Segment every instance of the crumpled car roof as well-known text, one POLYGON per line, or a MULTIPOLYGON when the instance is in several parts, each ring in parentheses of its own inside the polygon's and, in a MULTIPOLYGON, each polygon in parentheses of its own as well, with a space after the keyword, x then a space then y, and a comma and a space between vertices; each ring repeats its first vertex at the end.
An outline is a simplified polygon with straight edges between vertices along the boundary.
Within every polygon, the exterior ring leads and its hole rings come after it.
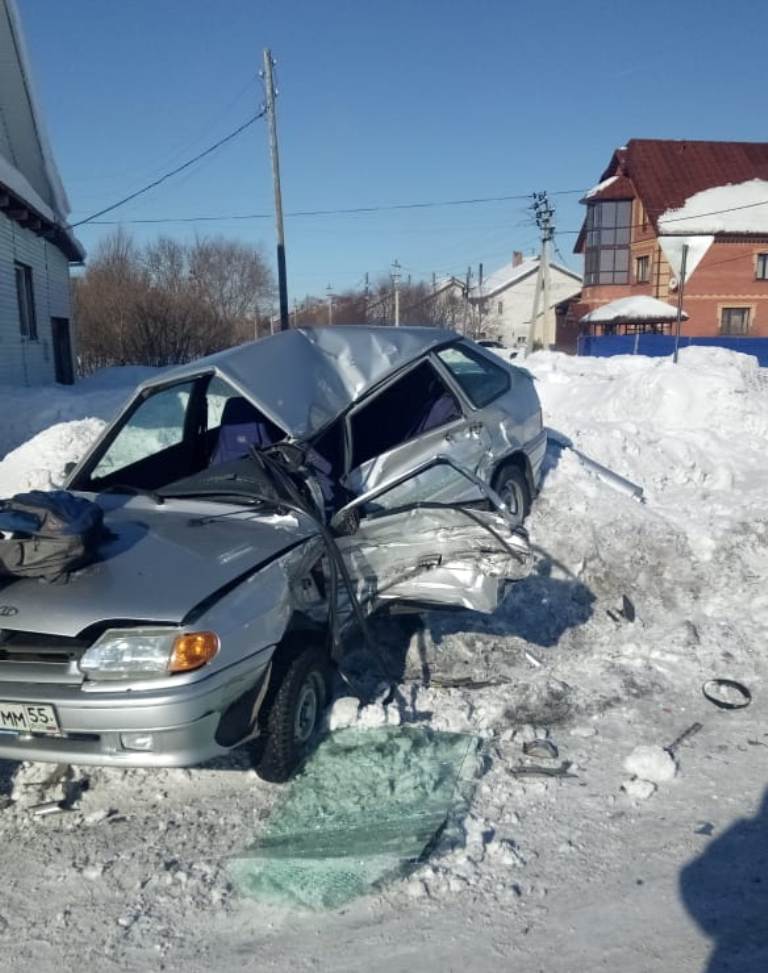
POLYGON ((235 386, 273 421, 295 439, 304 439, 319 431, 348 407, 365 392, 387 376, 430 350, 459 340, 459 335, 452 331, 428 327, 341 326, 294 329, 226 350, 179 367, 145 383, 142 387, 147 388, 213 371, 235 386))

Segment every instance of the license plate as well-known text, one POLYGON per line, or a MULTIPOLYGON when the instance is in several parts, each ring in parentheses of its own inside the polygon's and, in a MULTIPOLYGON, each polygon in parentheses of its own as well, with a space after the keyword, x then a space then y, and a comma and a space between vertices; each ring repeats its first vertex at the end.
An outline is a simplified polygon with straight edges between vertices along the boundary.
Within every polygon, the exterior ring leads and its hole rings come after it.
POLYGON ((60 734, 60 729, 55 710, 52 706, 30 703, 20 703, 0 701, 0 732, 51 734, 60 734))

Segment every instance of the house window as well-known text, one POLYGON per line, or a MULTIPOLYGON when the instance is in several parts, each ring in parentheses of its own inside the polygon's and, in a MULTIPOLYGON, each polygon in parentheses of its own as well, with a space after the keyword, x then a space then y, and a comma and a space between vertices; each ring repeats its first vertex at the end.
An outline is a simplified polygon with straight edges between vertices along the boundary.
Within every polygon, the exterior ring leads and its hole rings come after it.
POLYGON ((721 334, 740 335, 748 333, 750 322, 750 307, 726 307, 721 309, 721 319, 720 328, 721 334))
POLYGON ((501 299, 497 304, 497 311, 498 315, 502 315, 503 313, 503 302, 501 299))
POLYGON ((635 278, 637 283, 647 283, 650 279, 650 257, 646 255, 637 257, 635 261, 635 278))
POLYGON ((629 280, 629 250, 631 213, 632 205, 631 201, 604 201, 588 205, 585 229, 586 234, 585 257, 585 285, 590 286, 605 284, 627 284, 629 280))
POLYGON ((768 280, 768 253, 757 253, 756 270, 756 279, 764 280, 768 280))
POLYGON ((21 336, 29 340, 37 340, 37 327, 35 309, 32 268, 24 264, 16 262, 15 267, 15 277, 19 317, 19 325, 21 336))

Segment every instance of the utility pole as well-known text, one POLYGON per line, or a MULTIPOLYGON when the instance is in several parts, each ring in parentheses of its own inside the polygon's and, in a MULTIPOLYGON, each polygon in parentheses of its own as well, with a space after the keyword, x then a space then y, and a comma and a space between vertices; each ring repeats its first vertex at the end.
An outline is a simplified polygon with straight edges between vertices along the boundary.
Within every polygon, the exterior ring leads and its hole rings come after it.
POLYGON ((540 232, 541 242, 539 265, 535 286, 533 309, 525 351, 526 358, 533 349, 538 322, 540 302, 543 291, 544 306, 543 313, 542 344, 547 345, 549 336, 550 294, 550 280, 549 247, 554 235, 554 210, 549 201, 546 191, 533 194, 533 210, 535 220, 540 232))
POLYGON ((471 312, 470 297, 472 271, 470 265, 467 269, 466 280, 464 288, 465 309, 463 334, 466 335, 470 322, 470 310, 471 312))
POLYGON ((685 284, 688 253, 689 248, 688 244, 683 244, 682 249, 681 266, 678 291, 677 312, 675 340, 673 358, 673 362, 677 365, 682 318, 684 290, 685 284))
POLYGON ((401 266, 396 258, 392 266, 392 273, 391 275, 394 287, 394 323, 396 327, 400 327, 400 292, 401 266))
POLYGON ((280 317, 280 330, 288 330, 290 326, 288 305, 286 260, 281 188, 275 104, 276 91, 274 87, 273 68, 275 63, 269 49, 265 48, 263 52, 263 75, 266 91, 266 104, 275 204, 275 213, 277 248, 277 259, 280 317))
POLYGON ((479 298, 478 303, 478 322, 476 332, 472 337, 482 337, 483 331, 484 298, 483 289, 484 276, 483 271, 483 263, 481 262, 478 266, 478 294, 479 298))
POLYGON ((326 290, 327 296, 328 324, 329 326, 333 325, 333 296, 331 284, 329 283, 326 290))

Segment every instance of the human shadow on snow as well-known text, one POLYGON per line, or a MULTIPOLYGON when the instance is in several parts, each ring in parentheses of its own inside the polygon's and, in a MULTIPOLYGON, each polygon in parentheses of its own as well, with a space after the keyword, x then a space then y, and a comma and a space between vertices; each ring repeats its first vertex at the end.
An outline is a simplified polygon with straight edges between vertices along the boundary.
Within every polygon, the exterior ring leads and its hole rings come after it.
POLYGON ((703 973, 764 973, 768 968, 768 791, 766 791, 760 809, 754 817, 739 820, 707 845, 702 853, 682 869, 680 876, 680 893, 687 910, 700 927, 714 942, 714 950, 703 973))

